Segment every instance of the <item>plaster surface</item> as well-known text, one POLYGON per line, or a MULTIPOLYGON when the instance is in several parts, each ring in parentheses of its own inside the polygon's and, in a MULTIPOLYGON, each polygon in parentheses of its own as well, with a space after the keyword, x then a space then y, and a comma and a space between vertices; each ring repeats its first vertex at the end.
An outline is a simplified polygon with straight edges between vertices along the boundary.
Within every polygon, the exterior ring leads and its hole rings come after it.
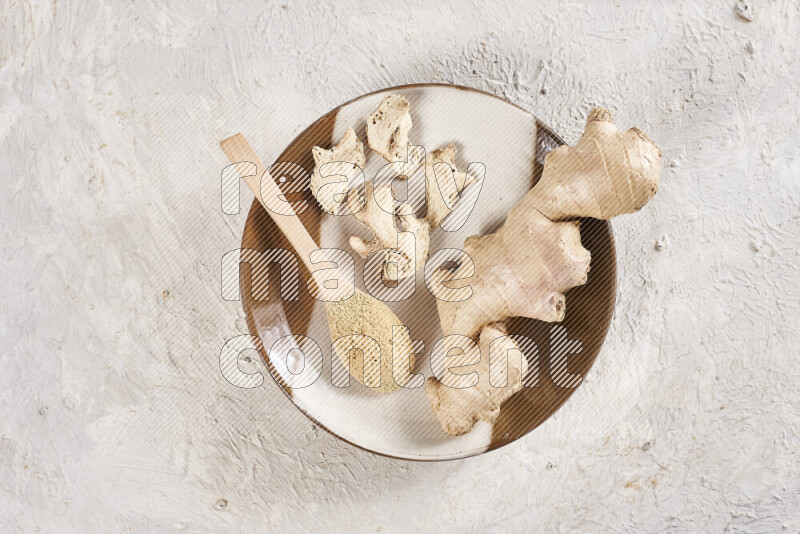
POLYGON ((362 2, 32 2, 17 0, 0 5, 0 274, 0 405, 0 523, 4 531, 84 532, 343 531, 386 532, 541 531, 799 531, 800 527, 800 372, 797 343, 800 309, 800 150, 798 1, 751 2, 747 20, 732 1, 626 2, 418 2, 391 6, 362 2), (307 125, 333 107, 365 92, 414 81, 454 83, 490 91, 530 110, 572 144, 577 140, 587 113, 597 104, 611 108, 620 127, 639 126, 664 152, 661 190, 645 211, 613 220, 618 250, 618 305, 606 344, 582 386, 556 415, 524 439, 481 457, 445 463, 406 463, 364 453, 315 428, 271 382, 255 390, 236 389, 219 372, 219 352, 227 339, 247 331, 240 304, 220 298, 220 258, 238 245, 251 194, 243 190, 240 215, 224 215, 220 208, 220 172, 226 163, 217 141, 241 130, 267 161, 307 125))

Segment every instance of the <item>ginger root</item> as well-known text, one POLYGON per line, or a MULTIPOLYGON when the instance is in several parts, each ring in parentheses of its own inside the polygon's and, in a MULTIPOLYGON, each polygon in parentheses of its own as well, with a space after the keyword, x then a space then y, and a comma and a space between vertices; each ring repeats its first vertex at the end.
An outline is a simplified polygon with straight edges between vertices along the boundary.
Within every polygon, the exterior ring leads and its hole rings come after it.
POLYGON ((578 221, 552 222, 532 206, 531 199, 527 197, 510 211, 506 222, 497 232, 484 236, 472 236, 465 241, 464 250, 473 260, 475 272, 473 278, 466 278, 467 263, 462 263, 456 270, 454 278, 461 279, 447 284, 454 289, 470 285, 473 293, 467 300, 455 302, 437 301, 443 335, 458 334, 475 337, 485 325, 517 316, 528 317, 550 322, 562 320, 565 312, 565 291, 586 282, 590 261, 590 253, 581 246, 579 225, 578 221))
POLYGON ((640 209, 655 194, 659 182, 660 150, 642 133, 635 129, 619 133, 608 110, 597 108, 590 113, 584 134, 575 147, 559 147, 546 155, 542 179, 510 212, 504 225, 492 235, 467 238, 465 249, 475 264, 475 277, 460 284, 472 286, 473 295, 462 302, 437 301, 444 335, 455 333, 474 337, 484 325, 519 316, 551 322, 563 320, 565 310, 565 291, 586 282, 590 258, 589 252, 580 245, 579 222, 561 220, 577 217, 608 218, 640 209))
POLYGON ((547 154, 541 179, 531 193, 534 206, 553 221, 582 217, 605 219, 638 211, 656 194, 659 182, 661 152, 643 132, 635 128, 622 132, 615 126, 610 112, 603 108, 596 108, 589 114, 585 131, 576 145, 572 148, 566 145, 556 148, 547 154))
MULTIPOLYGON (((586 283, 591 254, 581 246, 578 221, 564 220, 585 217, 605 219, 639 210, 658 190, 661 152, 642 132, 635 128, 622 132, 617 129, 608 110, 598 107, 590 113, 584 133, 575 147, 562 146, 546 155, 542 177, 535 187, 510 212, 504 225, 494 234, 467 238, 464 249, 474 262, 475 273, 472 278, 450 283, 452 288, 471 286, 472 294, 467 300, 456 302, 437 301, 444 335, 459 334, 482 339, 486 336, 497 337, 497 322, 516 315, 550 322, 563 320, 565 312, 565 292, 571 288, 586 283)), ((425 386, 431 406, 446 431, 454 435, 469 431, 472 427, 468 421, 484 420, 493 421, 502 401, 521 388, 521 377, 514 383, 509 376, 509 384, 493 397, 486 395, 480 383, 468 389, 450 389, 434 380, 425 386), (475 400, 486 399, 483 405, 475 400)), ((456 269, 456 278, 465 278, 470 266, 466 262, 456 269)), ((481 381, 488 381, 488 373, 483 373, 481 381)))
MULTIPOLYGON (((479 419, 492 424, 500 414, 500 405, 523 387, 523 379, 527 372, 528 364, 524 355, 518 358, 508 353, 512 351, 520 351, 519 347, 506 333, 503 324, 493 324, 485 327, 481 332, 478 344, 480 351, 480 361, 474 364, 458 366, 459 375, 466 375, 473 372, 478 372, 478 382, 473 386, 466 388, 458 388, 445 385, 433 377, 426 379, 425 392, 432 409, 445 431, 454 436, 465 434, 471 431, 479 419), (507 366, 506 387, 494 387, 490 381, 490 362, 503 353, 508 355, 507 366)), ((457 367, 457 356, 452 365, 457 367)))

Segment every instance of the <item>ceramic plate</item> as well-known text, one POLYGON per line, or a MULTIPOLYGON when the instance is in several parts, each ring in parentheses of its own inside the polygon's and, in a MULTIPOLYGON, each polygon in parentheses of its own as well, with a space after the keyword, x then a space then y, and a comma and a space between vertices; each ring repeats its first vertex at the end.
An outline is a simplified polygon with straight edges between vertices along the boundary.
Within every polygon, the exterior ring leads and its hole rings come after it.
MULTIPOLYGON (((498 420, 492 425, 481 422, 467 435, 453 438, 444 432, 430 409, 423 388, 403 389, 388 395, 376 394, 352 378, 348 387, 338 387, 331 382, 339 359, 332 358, 324 306, 310 297, 303 281, 309 276, 302 268, 299 300, 281 300, 277 283, 270 283, 268 294, 255 299, 252 268, 240 269, 240 290, 250 332, 262 340, 262 355, 277 384, 306 416, 339 438, 371 452, 397 458, 416 460, 446 460, 476 455, 503 446, 528 434, 556 411, 577 388, 595 360, 607 332, 613 312, 616 278, 614 241, 609 223, 585 218, 581 222, 582 243, 593 255, 587 284, 567 292, 565 320, 557 325, 522 318, 510 321, 509 332, 527 335, 535 342, 535 353, 526 355, 532 367, 538 370, 526 387, 503 405, 498 420), (304 361, 320 375, 314 383, 302 388, 287 387, 287 360, 271 361, 268 352, 276 340, 291 333, 311 337, 321 348, 321 357, 304 361)), ((314 166, 311 149, 314 145, 329 148, 338 141, 348 127, 353 127, 361 139, 365 139, 366 118, 387 94, 401 94, 410 102, 413 124, 410 140, 430 151, 452 142, 458 149, 456 164, 465 169, 471 161, 485 164, 485 181, 471 216, 458 232, 433 231, 431 238, 431 253, 442 248, 461 248, 466 237, 495 231, 504 221, 509 210, 539 179, 546 153, 563 142, 530 113, 498 97, 465 87, 426 84, 396 87, 358 97, 321 117, 288 145, 277 161, 298 164, 311 173, 314 166)), ((417 356, 415 372, 431 377, 429 351, 441 336, 435 300, 428 292, 420 272, 413 297, 403 302, 387 303, 410 330, 413 339, 425 342, 425 350, 417 356)), ((311 206, 300 217, 320 246, 349 251, 356 260, 356 273, 363 273, 363 262, 348 246, 349 235, 370 236, 352 217, 335 217, 321 212, 310 193, 304 193, 311 206)), ((244 229, 242 248, 263 251, 290 247, 261 205, 254 201, 244 229)), ((367 148, 366 178, 370 180, 385 161, 367 148)), ((279 274, 270 267, 270 276, 279 274)))

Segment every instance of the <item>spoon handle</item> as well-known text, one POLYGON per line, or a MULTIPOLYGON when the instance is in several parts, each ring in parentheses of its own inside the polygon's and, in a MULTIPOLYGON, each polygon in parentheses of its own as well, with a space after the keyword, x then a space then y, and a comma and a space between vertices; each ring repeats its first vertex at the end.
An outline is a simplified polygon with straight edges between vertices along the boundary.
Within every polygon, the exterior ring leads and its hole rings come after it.
POLYGON ((220 147, 232 164, 254 163, 256 167, 255 175, 242 177, 257 199, 287 238, 311 273, 320 266, 310 263, 310 253, 319 248, 289 204, 280 198, 283 194, 273 179, 267 174, 267 168, 260 159, 243 135, 239 133, 220 142, 220 147))

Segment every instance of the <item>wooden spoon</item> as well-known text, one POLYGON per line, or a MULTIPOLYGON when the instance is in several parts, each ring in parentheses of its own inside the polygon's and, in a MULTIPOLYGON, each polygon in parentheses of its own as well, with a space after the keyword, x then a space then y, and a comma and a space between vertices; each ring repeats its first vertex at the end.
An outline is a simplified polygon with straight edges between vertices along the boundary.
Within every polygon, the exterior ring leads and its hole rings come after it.
MULTIPOLYGON (((355 288, 355 293, 347 299, 325 302, 331 336, 338 350, 334 350, 343 364, 355 378, 375 391, 383 393, 394 391, 409 381, 414 364, 415 356, 411 349, 411 341, 407 328, 392 329, 403 324, 384 303, 355 288), (393 375, 393 332, 397 342, 396 369, 393 375), (368 336, 373 342, 365 338, 346 337, 355 335, 368 336)), ((308 269, 318 286, 323 287, 315 272, 319 272, 320 263, 311 263, 311 253, 319 248, 289 204, 279 200, 283 194, 263 163, 242 134, 237 134, 220 142, 220 147, 232 164, 253 163, 256 167, 255 175, 242 177, 245 182, 288 240, 308 269)))

